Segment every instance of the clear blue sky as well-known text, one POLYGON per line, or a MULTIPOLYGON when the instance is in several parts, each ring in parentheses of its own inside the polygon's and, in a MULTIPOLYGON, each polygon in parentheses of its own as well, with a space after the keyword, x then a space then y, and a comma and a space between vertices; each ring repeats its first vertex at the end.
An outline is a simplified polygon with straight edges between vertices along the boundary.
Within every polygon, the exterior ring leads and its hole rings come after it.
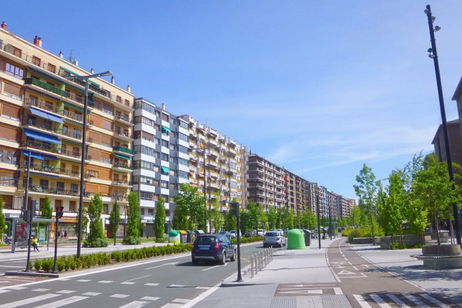
POLYGON ((164 102, 173 114, 189 114, 249 147, 255 152, 300 175, 347 197, 355 197, 352 186, 363 163, 370 165, 378 178, 386 178, 393 169, 402 167, 415 153, 432 151, 431 142, 440 120, 433 65, 426 52, 430 45, 426 17, 423 11, 427 3, 431 4, 437 23, 443 29, 436 34, 448 119, 456 118, 456 106, 451 97, 462 74, 462 2, 458 0, 433 1, 371 0, 344 1, 216 0, 181 0, 132 1, 2 1, 0 19, 7 21, 10 31, 30 40, 36 35, 42 36, 44 48, 57 54, 61 49, 66 57, 72 52, 83 68, 99 71, 112 70, 120 87, 131 85, 134 93, 160 104, 164 102))

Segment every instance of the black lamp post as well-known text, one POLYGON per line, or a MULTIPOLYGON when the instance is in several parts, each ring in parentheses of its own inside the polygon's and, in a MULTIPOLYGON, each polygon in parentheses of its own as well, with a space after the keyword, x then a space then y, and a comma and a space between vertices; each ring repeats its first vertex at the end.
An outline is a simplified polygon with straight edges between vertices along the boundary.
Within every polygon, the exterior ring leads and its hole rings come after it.
POLYGON ((69 78, 78 79, 84 81, 85 85, 84 100, 83 117, 83 129, 81 146, 82 148, 81 156, 80 177, 80 187, 78 215, 77 236, 77 258, 80 258, 81 251, 82 219, 83 204, 84 190, 84 171, 86 155, 86 140, 87 118, 88 99, 89 87, 89 79, 99 77, 113 75, 109 70, 105 72, 83 76, 77 75, 70 76, 69 78))
MULTIPOLYGON (((435 18, 432 14, 430 5, 426 5, 425 14, 427 15, 431 42, 431 48, 428 49, 429 57, 433 59, 436 78, 439 101, 443 132, 445 147, 446 157, 448 168, 449 177, 453 185, 453 189, 455 189, 454 184, 454 177, 453 173, 452 160, 450 151, 446 117, 443 94, 440 74, 438 58, 437 52, 434 32, 442 29, 438 26, 432 26, 435 18)), ((456 203, 452 203, 452 207, 453 211, 455 226, 455 232, 457 243, 462 246, 460 231, 458 213, 458 208, 456 203)))

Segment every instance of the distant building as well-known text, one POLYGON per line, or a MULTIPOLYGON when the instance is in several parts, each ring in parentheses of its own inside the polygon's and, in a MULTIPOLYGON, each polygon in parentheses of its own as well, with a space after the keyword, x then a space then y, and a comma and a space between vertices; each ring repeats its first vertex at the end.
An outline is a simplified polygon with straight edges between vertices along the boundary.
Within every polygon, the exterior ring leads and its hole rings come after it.
MULTIPOLYGON (((461 135, 460 120, 458 119, 447 122, 449 145, 452 161, 462 165, 462 140, 461 135)), ((440 161, 446 161, 447 159, 445 147, 445 143, 442 125, 439 125, 436 133, 433 139, 432 143, 434 146, 435 155, 436 154, 440 161)))

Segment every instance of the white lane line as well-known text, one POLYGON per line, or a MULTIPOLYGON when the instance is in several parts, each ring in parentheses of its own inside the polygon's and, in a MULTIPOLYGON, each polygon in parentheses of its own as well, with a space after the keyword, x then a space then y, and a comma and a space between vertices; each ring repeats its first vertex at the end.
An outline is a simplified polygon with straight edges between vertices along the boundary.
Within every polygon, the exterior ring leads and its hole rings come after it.
POLYGON ((114 294, 109 297, 116 298, 125 298, 129 296, 128 294, 114 294))
POLYGON ((146 296, 140 299, 142 300, 155 301, 159 299, 160 299, 160 297, 156 297, 146 296))
POLYGON ((144 269, 147 270, 155 269, 157 268, 169 265, 174 265, 178 263, 179 262, 169 262, 171 263, 166 263, 159 265, 146 268, 144 269))
POLYGON ((131 302, 125 305, 118 307, 121 308, 135 308, 142 307, 148 303, 149 302, 141 301, 135 301, 131 302))
POLYGON ((160 307, 163 308, 180 308, 185 307, 181 304, 171 303, 167 303, 169 304, 166 304, 160 307))
POLYGON ((22 290, 27 289, 27 287, 19 286, 14 286, 16 287, 11 287, 8 289, 15 290, 22 290))
POLYGON ((176 303, 185 304, 189 302, 191 300, 189 299, 185 299, 177 298, 175 299, 171 302, 176 303))
POLYGON ((393 294, 388 294, 386 295, 400 307, 403 308, 409 308, 409 306, 407 305, 395 295, 393 294))
POLYGON ((62 290, 55 292, 57 293, 64 294, 68 294, 76 292, 77 291, 71 290, 62 290))
POLYGON ((343 295, 343 293, 341 289, 342 288, 336 287, 333 288, 335 295, 343 295))
POLYGON ((217 265, 215 266, 210 267, 200 270, 203 271, 207 271, 218 267, 221 265, 217 265))
POLYGON ((372 308, 367 302, 361 295, 358 295, 354 294, 353 296, 362 308, 372 308))
POLYGON ((21 266, 7 265, 1 265, 0 267, 3 268, 22 268, 25 266, 21 266))
POLYGON ((443 308, 450 307, 450 306, 429 295, 429 294, 424 293, 419 295, 422 295, 420 296, 431 302, 439 307, 445 307, 443 308))
POLYGON ((391 306, 387 303, 378 295, 374 293, 369 294, 369 296, 382 308, 391 308, 391 306))
POLYGON ((56 308, 68 305, 85 299, 89 297, 81 296, 73 296, 68 298, 67 298, 53 302, 40 306, 36 306, 35 308, 56 308))
POLYGON ((414 303, 417 304, 418 307, 430 307, 427 305, 419 299, 409 294, 403 294, 404 298, 405 297, 414 303))
POLYGON ((0 290, 0 294, 5 293, 7 293, 11 291, 9 290, 0 290))
POLYGON ((114 281, 102 280, 97 282, 99 283, 106 284, 111 283, 114 281))
POLYGON ((182 285, 172 284, 167 287, 169 288, 184 288, 185 286, 186 285, 182 285))
POLYGON ((137 283, 135 282, 123 281, 125 282, 121 282, 121 284, 126 285, 133 285, 137 283))
POLYGON ((203 290, 207 290, 211 287, 206 287, 198 286, 196 287, 194 288, 196 289, 203 290))
POLYGON ((17 301, 0 305, 0 308, 14 308, 19 306, 31 304, 37 302, 44 300, 53 298, 61 295, 58 294, 46 294, 42 295, 17 301))
POLYGON ((143 285, 148 286, 157 286, 160 284, 158 283, 146 283, 143 285))
POLYGON ((142 276, 127 280, 125 281, 128 282, 129 282, 145 278, 153 276, 151 275, 144 275, 146 276, 142 276))
POLYGON ((88 279, 80 279, 76 281, 80 282, 89 282, 92 280, 88 279))
POLYGON ((102 294, 99 292, 85 292, 87 293, 83 293, 82 295, 89 296, 96 296, 102 294))

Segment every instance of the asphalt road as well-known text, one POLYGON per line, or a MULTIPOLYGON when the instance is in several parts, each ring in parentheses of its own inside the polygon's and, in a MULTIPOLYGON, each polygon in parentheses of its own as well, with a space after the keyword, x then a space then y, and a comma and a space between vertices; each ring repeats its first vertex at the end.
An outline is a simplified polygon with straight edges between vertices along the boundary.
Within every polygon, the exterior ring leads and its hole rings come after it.
MULTIPOLYGON (((35 282, 25 285, 13 286, 0 288, 0 307, 62 307, 80 307, 85 306, 102 308, 107 307, 180 307, 203 293, 214 289, 221 281, 237 272, 237 262, 229 262, 225 265, 206 264, 192 265, 189 253, 160 259, 152 259, 135 263, 121 264, 116 267, 108 268, 102 267, 92 273, 72 273, 56 279, 35 282)), ((241 247, 242 261, 242 268, 247 265, 251 254, 262 249, 262 244, 258 243, 241 247)), ((16 264, 14 260, 7 264, 16 264)))

